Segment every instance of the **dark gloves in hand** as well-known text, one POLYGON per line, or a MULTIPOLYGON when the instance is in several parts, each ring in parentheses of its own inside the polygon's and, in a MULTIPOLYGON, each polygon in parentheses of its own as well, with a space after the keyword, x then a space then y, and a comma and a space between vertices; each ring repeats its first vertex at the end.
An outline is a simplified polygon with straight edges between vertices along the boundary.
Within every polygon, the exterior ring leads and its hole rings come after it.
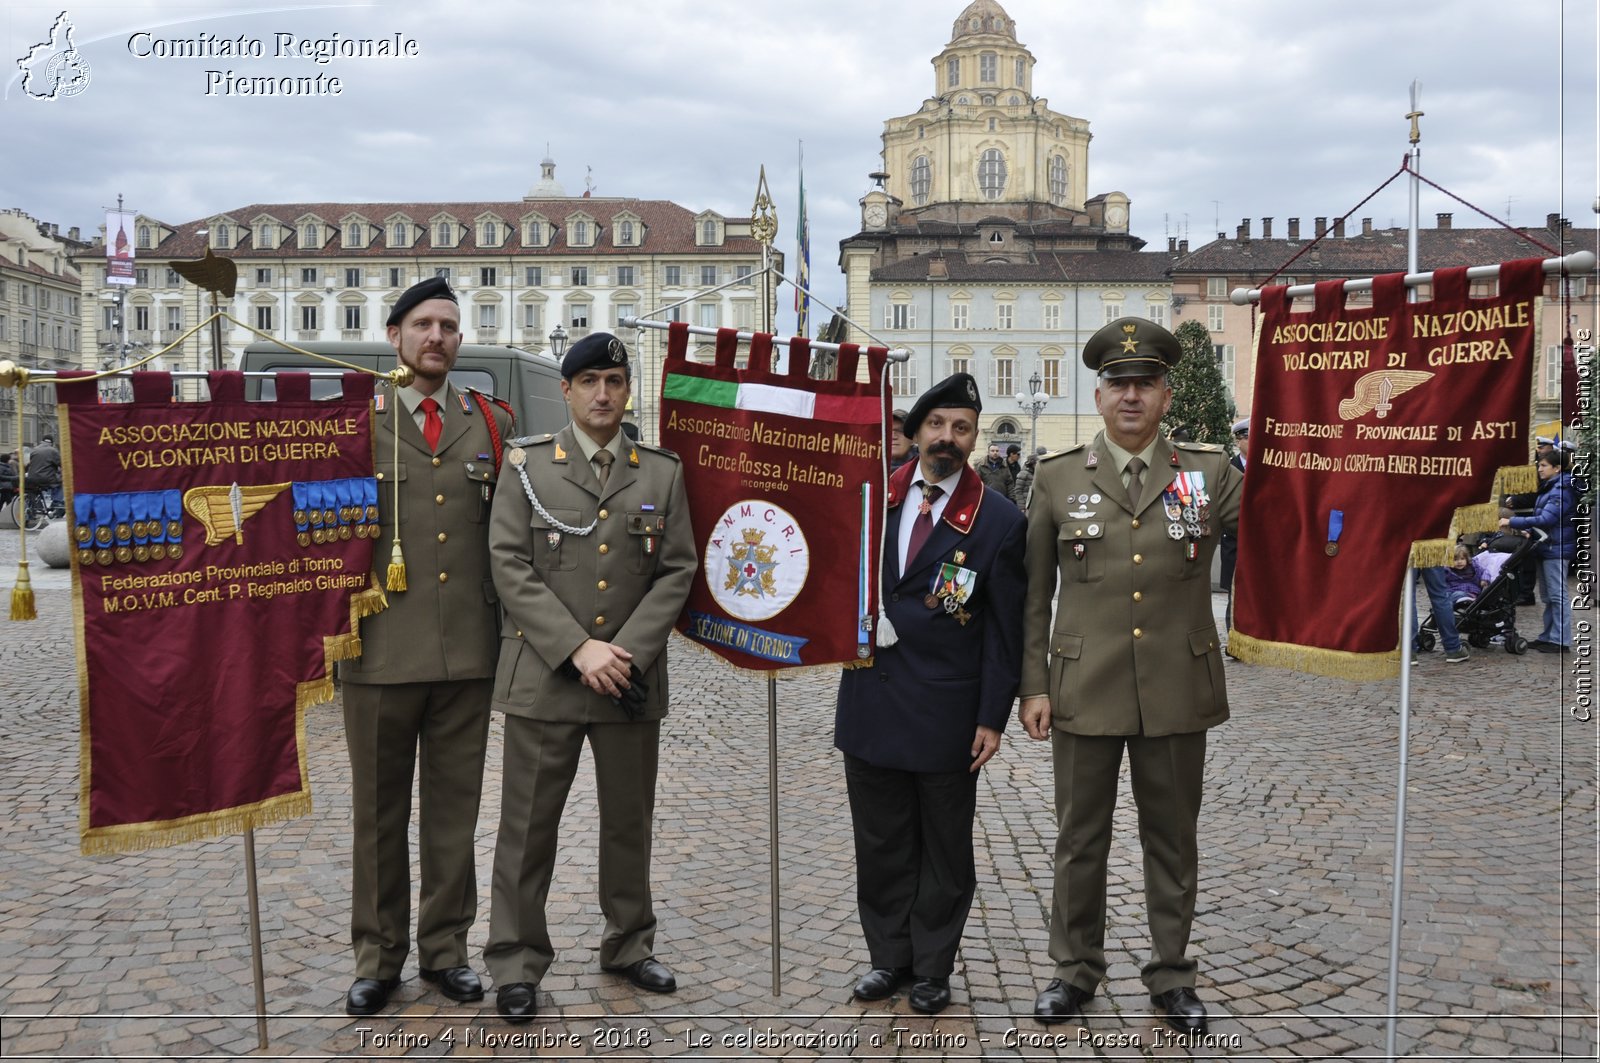
POLYGON ((638 719, 642 715, 648 692, 648 688, 638 667, 630 662, 629 686, 621 691, 621 696, 611 700, 621 708, 630 721, 638 719))

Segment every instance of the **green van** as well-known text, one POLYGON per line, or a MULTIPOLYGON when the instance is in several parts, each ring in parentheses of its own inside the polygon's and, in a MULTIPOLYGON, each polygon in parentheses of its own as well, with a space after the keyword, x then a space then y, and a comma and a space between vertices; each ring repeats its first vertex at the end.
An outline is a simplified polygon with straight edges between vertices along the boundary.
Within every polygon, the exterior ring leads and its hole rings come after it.
MULTIPOLYGON (((569 412, 561 392, 559 363, 549 355, 531 353, 514 347, 463 343, 450 378, 459 388, 471 387, 509 402, 516 416, 516 436, 556 433, 569 421, 569 412)), ((397 367, 396 351, 389 343, 381 341, 311 341, 298 344, 302 349, 372 370, 387 371, 397 367)), ((337 371, 337 367, 266 341, 257 341, 246 346, 239 367, 247 372, 325 370, 337 371)), ((275 382, 269 378, 247 378, 247 397, 271 400, 275 395, 275 382)), ((313 377, 311 388, 312 398, 326 398, 338 393, 339 383, 336 377, 313 377)))

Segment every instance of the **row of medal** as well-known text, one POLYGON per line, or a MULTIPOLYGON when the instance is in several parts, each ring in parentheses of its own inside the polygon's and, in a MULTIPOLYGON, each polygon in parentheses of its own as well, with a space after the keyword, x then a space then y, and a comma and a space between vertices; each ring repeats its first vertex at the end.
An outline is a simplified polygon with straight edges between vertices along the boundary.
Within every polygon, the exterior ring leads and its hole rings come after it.
POLYGON ((1180 472, 1163 492, 1163 509, 1168 520, 1167 535, 1174 541, 1187 540, 1187 556, 1191 561, 1198 556, 1197 540, 1211 535, 1209 522, 1210 500, 1205 487, 1204 473, 1200 471, 1180 472))
POLYGON ((182 558, 183 513, 182 492, 178 490, 103 494, 75 494, 73 499, 74 519, 78 561, 83 566, 182 558))
POLYGON ((292 487, 297 541, 301 546, 329 544, 354 538, 376 538, 380 535, 377 481, 373 476, 313 482, 293 482, 292 487))

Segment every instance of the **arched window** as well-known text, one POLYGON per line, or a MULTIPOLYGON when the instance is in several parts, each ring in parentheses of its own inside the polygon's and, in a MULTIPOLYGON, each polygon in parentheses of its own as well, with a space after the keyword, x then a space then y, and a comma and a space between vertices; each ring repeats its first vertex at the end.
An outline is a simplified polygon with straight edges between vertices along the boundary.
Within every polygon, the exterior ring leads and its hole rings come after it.
POLYGON ((451 224, 447 222, 440 222, 437 226, 435 243, 439 246, 451 246, 453 234, 451 224))
POLYGON ((1006 166, 1003 154, 999 149, 992 148, 984 151, 981 156, 978 175, 980 192, 987 199, 999 199, 1004 192, 1007 176, 1006 166))
POLYGON ((527 223, 527 230, 526 245, 532 247, 543 246, 542 226, 540 222, 536 221, 531 221, 527 223))
POLYGON ((959 83, 959 57, 952 57, 947 60, 947 88, 955 88, 959 83))
POLYGON ((313 224, 307 224, 303 227, 301 241, 302 246, 307 248, 320 246, 317 227, 313 224))
POLYGON ((628 220, 623 220, 619 226, 619 236, 621 244, 625 246, 632 246, 634 239, 634 226, 632 221, 628 220))
POLYGON ((231 238, 230 227, 225 223, 220 223, 215 228, 215 237, 216 245, 223 248, 231 247, 231 238))
POLYGON ((589 242, 587 227, 587 222, 582 220, 574 221, 573 230, 573 239, 575 246, 587 246, 589 242))
POLYGON ((359 246, 361 242, 361 227, 359 223, 353 222, 347 224, 345 235, 345 242, 346 246, 359 246))
POLYGON ((482 246, 496 246, 498 243, 498 233, 496 224, 493 222, 484 222, 482 228, 482 246))
POLYGON ((709 245, 717 244, 717 227, 714 220, 706 220, 703 225, 703 234, 702 243, 709 245))
POLYGON ((392 226, 391 239, 391 245, 398 247, 406 245, 406 228, 404 222, 397 222, 392 226))
POLYGON ((979 57, 979 82, 983 84, 995 84, 998 79, 998 58, 995 52, 982 52, 979 57))
POLYGON ((928 201, 931 190, 931 161, 927 155, 918 155, 912 164, 911 177, 911 188, 914 204, 918 206, 925 205, 928 201))
POLYGON ((1050 196, 1053 203, 1060 205, 1066 202, 1068 193, 1066 160, 1061 154, 1051 156, 1048 176, 1050 196))
POLYGON ((256 244, 258 248, 270 248, 272 245, 272 226, 268 223, 262 223, 258 228, 256 238, 256 244))
POLYGON ((150 226, 146 225, 139 225, 137 233, 137 246, 141 249, 147 249, 151 247, 151 241, 152 235, 150 226))

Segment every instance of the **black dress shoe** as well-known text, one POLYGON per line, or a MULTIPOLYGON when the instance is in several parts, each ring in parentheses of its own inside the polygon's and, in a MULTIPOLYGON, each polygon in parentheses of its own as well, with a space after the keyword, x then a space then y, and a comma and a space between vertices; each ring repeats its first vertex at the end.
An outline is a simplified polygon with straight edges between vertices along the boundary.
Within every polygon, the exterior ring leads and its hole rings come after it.
POLYGON ((937 1014, 946 1008, 950 1002, 949 977, 919 977, 913 986, 908 999, 909 1005, 913 1010, 926 1014, 937 1014))
POLYGON ((1070 985, 1059 979, 1053 979, 1037 997, 1034 1014, 1038 1021, 1046 1025, 1071 1022, 1085 1027, 1086 1023, 1082 1006, 1093 996, 1093 992, 1070 985))
POLYGON ((635 987, 658 993, 670 993, 675 991, 677 987, 676 980, 671 970, 651 956, 626 966, 602 968, 609 973, 624 975, 635 987))
POLYGON ((911 977, 911 968, 899 967, 897 968, 873 968, 857 982, 853 992, 854 998, 865 1001, 877 1001, 889 998, 898 987, 911 977))
POLYGON ((398 977, 385 979, 357 978, 348 991, 346 1002, 346 1011, 348 1015, 361 1016, 376 1014, 386 1006, 394 989, 401 983, 398 977))
POLYGON ((458 966, 437 970, 422 968, 419 972, 423 980, 437 984, 441 992, 450 999, 457 1002, 472 1002, 482 1000, 484 994, 482 984, 478 975, 469 966, 458 966))
POLYGON ((537 1014, 535 993, 536 985, 520 982, 497 987, 496 1008, 501 1018, 512 1024, 523 1024, 531 1021, 537 1014))
POLYGON ((1168 1024, 1182 1033, 1205 1033, 1207 1028, 1207 1017, 1205 1008, 1192 987, 1179 987, 1152 996, 1152 1002, 1163 1015, 1168 1024))

